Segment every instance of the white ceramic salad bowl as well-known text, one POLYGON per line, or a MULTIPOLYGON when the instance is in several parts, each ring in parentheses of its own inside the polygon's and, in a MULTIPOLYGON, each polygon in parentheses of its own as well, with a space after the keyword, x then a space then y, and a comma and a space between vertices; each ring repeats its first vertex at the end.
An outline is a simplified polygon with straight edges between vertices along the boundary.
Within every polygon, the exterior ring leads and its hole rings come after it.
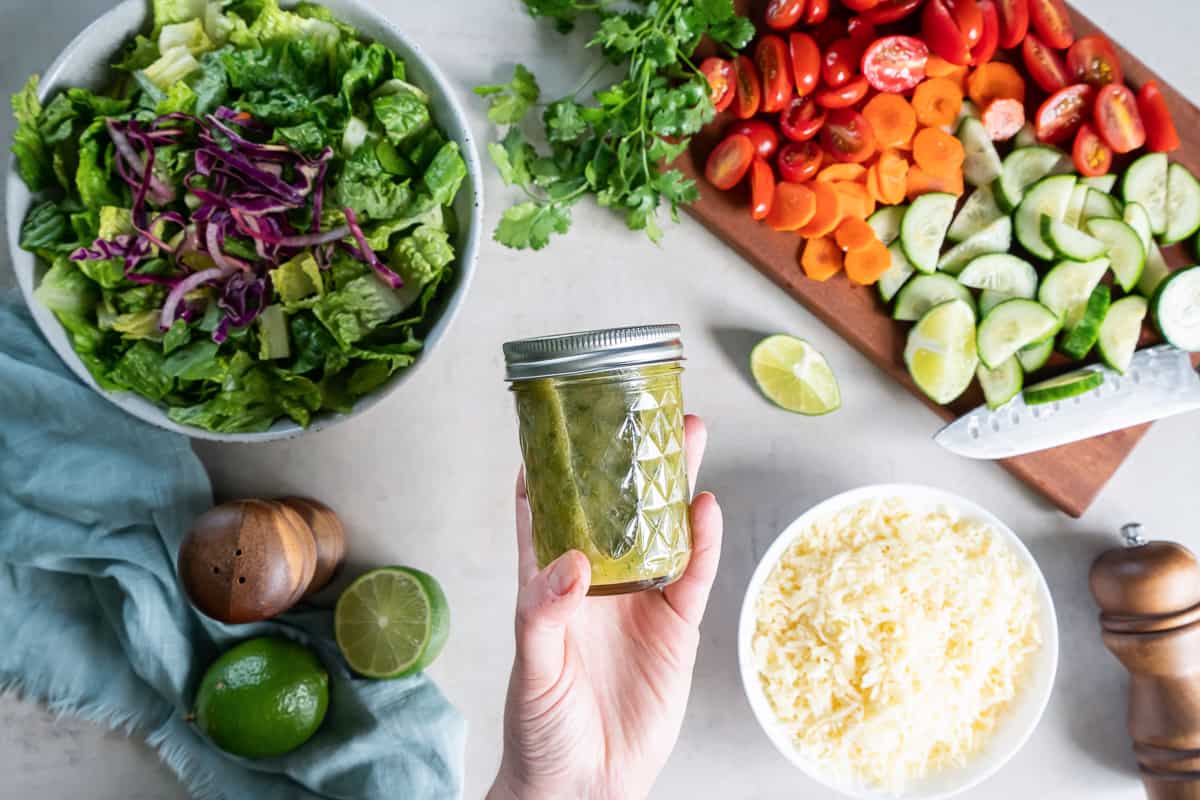
MULTIPOLYGON (((434 120, 451 140, 457 142, 468 171, 453 205, 460 226, 455 241, 454 279, 429 312, 436 318, 413 365, 395 372, 388 381, 359 400, 346 414, 323 412, 314 416, 307 429, 284 417, 262 432, 220 433, 177 423, 168 418, 164 408, 132 392, 108 391, 100 388, 73 349, 65 331, 53 314, 32 296, 47 266, 18 245, 21 225, 34 198, 18 174, 10 156, 6 187, 8 243, 15 274, 23 295, 41 331, 64 362, 83 381, 113 403, 145 422, 195 438, 229 442, 259 442, 292 437, 327 427, 361 413, 398 389, 420 365, 430 359, 464 301, 474 274, 482 220, 482 174, 477 150, 465 115, 449 82, 427 54, 364 0, 321 0, 321 4, 366 37, 390 48, 407 63, 408 80, 428 92, 434 120)), ((77 86, 100 90, 113 79, 109 65, 124 43, 150 25, 150 0, 126 0, 90 24, 66 48, 43 74, 39 92, 43 101, 58 90, 77 86)), ((295 3, 282 1, 281 6, 288 7, 295 3)))

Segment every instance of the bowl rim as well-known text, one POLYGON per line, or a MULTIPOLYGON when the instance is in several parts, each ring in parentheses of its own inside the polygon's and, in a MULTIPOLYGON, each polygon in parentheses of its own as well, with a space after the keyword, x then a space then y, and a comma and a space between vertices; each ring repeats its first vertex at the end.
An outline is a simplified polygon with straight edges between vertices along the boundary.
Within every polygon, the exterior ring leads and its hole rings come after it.
MULTIPOLYGON (((285 417, 276 420, 266 431, 223 433, 173 422, 159 404, 127 390, 110 391, 100 386, 75 352, 60 322, 34 298, 38 256, 19 247, 20 224, 38 195, 29 191, 17 172, 15 154, 8 155, 5 189, 7 240, 11 264, 22 296, 44 338, 74 375, 102 397, 129 414, 155 426, 199 440, 233 443, 253 443, 295 438, 329 428, 363 414, 395 392, 422 367, 457 318, 475 277, 483 220, 483 170, 469 119, 453 86, 436 62, 415 42, 367 0, 321 0, 337 14, 344 13, 339 5, 366 19, 377 29, 370 35, 360 30, 360 36, 369 41, 377 41, 398 52, 405 61, 416 62, 427 77, 424 88, 443 105, 446 113, 438 122, 451 140, 458 142, 468 173, 460 191, 468 191, 469 219, 464 221, 455 266, 457 274, 441 312, 425 338, 423 348, 413 364, 395 373, 387 382, 356 401, 349 412, 317 412, 306 428, 285 417), (55 326, 58 336, 50 335, 49 325, 55 326)), ((84 26, 41 74, 38 94, 41 101, 67 86, 61 85, 61 75, 76 54, 94 40, 122 43, 136 32, 119 23, 137 9, 145 18, 150 12, 149 0, 123 0, 84 26), (121 30, 119 37, 112 37, 111 30, 121 30)), ((298 4, 299 0, 280 0, 284 9, 298 4)))
POLYGON ((760 558, 747 585, 739 615, 737 638, 737 655, 742 687, 757 722, 781 755, 808 777, 824 786, 859 800, 943 800, 971 789, 995 774, 1023 748, 1038 726, 1049 703, 1057 673, 1059 658, 1059 636, 1056 610, 1045 576, 1028 548, 1012 529, 995 515, 973 501, 944 489, 912 483, 880 483, 860 487, 837 494, 814 505, 785 527, 760 558), (949 775, 962 774, 962 781, 950 787, 932 791, 910 790, 897 793, 839 782, 801 754, 778 723, 760 684, 751 646, 756 623, 756 601, 763 585, 785 550, 816 520, 838 512, 858 502, 893 496, 922 505, 942 505, 962 515, 983 521, 1000 533, 1013 552, 1033 573, 1041 607, 1039 619, 1043 640, 1032 667, 1039 672, 1022 691, 1037 693, 1026 695, 1021 704, 1031 703, 1036 710, 1018 727, 1021 717, 1014 717, 1001 723, 993 738, 1008 725, 1016 732, 1005 750, 993 753, 983 750, 964 766, 939 774, 943 780, 949 775), (979 762, 980 754, 987 754, 986 762, 979 762))

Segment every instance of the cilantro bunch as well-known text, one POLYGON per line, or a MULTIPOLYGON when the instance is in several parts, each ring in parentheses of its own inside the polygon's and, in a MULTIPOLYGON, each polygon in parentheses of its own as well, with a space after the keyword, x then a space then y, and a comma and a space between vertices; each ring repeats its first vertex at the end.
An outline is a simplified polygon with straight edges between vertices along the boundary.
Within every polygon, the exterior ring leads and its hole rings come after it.
POLYGON ((538 83, 530 70, 518 63, 509 84, 476 87, 475 93, 488 99, 490 121, 507 128, 501 140, 488 145, 489 152, 505 184, 519 187, 528 198, 505 210, 493 238, 509 247, 541 249, 553 235, 569 231, 572 205, 586 195, 594 195, 599 204, 623 213, 629 229, 643 231, 656 243, 663 235, 656 214, 665 201, 677 222, 679 205, 698 199, 696 185, 678 170, 665 167, 687 149, 690 138, 714 117, 708 83, 691 57, 704 36, 738 51, 755 35, 752 23, 736 14, 731 0, 636 0, 616 6, 615 0, 523 0, 531 16, 553 19, 559 32, 568 33, 584 15, 598 24, 587 47, 598 47, 604 59, 575 93, 542 105, 538 83), (591 102, 581 101, 580 94, 601 70, 612 65, 628 70, 622 80, 592 93, 591 102), (521 126, 532 108, 540 108, 545 145, 539 148, 528 139, 521 126))

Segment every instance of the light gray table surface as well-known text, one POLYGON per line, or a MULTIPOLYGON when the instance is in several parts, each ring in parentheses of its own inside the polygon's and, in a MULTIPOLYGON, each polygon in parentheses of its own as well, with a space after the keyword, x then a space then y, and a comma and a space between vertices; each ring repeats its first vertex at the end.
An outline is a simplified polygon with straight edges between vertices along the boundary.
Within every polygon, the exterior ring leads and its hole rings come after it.
MULTIPOLYGON (((678 746, 654 790, 655 798, 835 798, 791 768, 756 726, 740 688, 735 655, 736 619, 747 579, 757 559, 785 524, 826 496, 866 483, 912 480, 958 492, 994 511, 1024 538, 1046 574, 1058 608, 1063 655, 1051 704, 1032 740, 999 774, 966 796, 983 800, 1011 798, 1133 800, 1142 796, 1124 730, 1125 674, 1100 643, 1086 580, 1088 566, 1123 522, 1137 518, 1154 534, 1200 547, 1196 477, 1200 463, 1200 417, 1176 418, 1156 425, 1082 520, 1067 519, 994 464, 960 460, 930 442, 939 419, 691 219, 671 227, 659 248, 625 230, 618 220, 586 203, 577 210, 573 234, 538 253, 513 253, 485 239, 474 287, 456 323, 425 369, 399 392, 356 421, 294 441, 260 446, 197 446, 220 497, 293 493, 314 495, 334 504, 350 526, 350 573, 373 564, 405 563, 430 571, 443 582, 454 614, 451 639, 431 673, 470 722, 465 796, 481 797, 498 763, 504 689, 512 653, 511 610, 516 587, 511 492, 518 461, 515 420, 502 376, 501 341, 526 335, 643 322, 676 321, 683 325, 688 359, 685 392, 689 409, 708 418, 712 440, 699 487, 716 491, 726 511, 727 528, 721 568, 705 622, 693 693, 678 746), (824 419, 793 416, 767 405, 746 377, 747 350, 760 335, 778 330, 806 337, 825 353, 841 381, 844 407, 824 419)), ((0 700, 0 798, 124 800, 186 796, 144 744, 9 696, 0 700)), ((377 4, 434 56, 458 89, 480 138, 491 132, 468 87, 506 77, 517 60, 535 69, 548 95, 574 86, 586 57, 543 25, 528 20, 515 0, 465 0, 439 4, 389 0, 377 4)), ((1078 0, 1077 5, 1186 95, 1200 99, 1194 32, 1200 25, 1200 5, 1162 0, 1078 0)), ((6 98, 108 5, 105 0, 3 0, 0 91, 6 98)), ((510 195, 487 165, 487 224, 490 230, 510 195)), ((0 287, 13 284, 7 253, 0 255, 0 287)), ((11 142, 12 119, 1 113, 0 140, 11 142)))

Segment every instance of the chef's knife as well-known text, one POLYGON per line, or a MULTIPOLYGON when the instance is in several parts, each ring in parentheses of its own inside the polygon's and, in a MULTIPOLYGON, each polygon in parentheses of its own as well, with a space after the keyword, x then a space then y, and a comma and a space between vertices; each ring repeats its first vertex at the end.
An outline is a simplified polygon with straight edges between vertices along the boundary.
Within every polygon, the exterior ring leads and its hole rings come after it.
POLYGON ((995 411, 981 406, 953 422, 937 434, 935 441, 955 454, 978 459, 1002 459, 1053 447, 1200 408, 1200 379, 1186 352, 1164 345, 1137 352, 1124 376, 1104 367, 1093 367, 1105 375, 1104 383, 1095 389, 1072 398, 1040 405, 1028 406, 1021 395, 995 411))

